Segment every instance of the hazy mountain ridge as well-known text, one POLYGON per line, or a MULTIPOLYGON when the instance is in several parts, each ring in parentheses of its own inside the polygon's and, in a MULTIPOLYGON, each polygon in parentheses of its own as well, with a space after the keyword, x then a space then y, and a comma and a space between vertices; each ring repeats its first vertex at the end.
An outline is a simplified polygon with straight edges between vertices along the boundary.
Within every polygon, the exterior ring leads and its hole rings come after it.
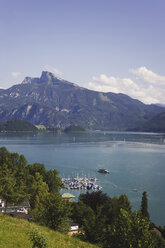
POLYGON ((131 98, 128 96, 123 94, 107 93, 98 92, 86 89, 62 79, 55 77, 52 73, 43 71, 40 78, 34 78, 26 77, 22 83, 15 85, 8 89, 0 91, 0 120, 5 121, 12 118, 17 118, 27 120, 34 124, 42 124, 48 126, 57 126, 63 128, 70 125, 78 125, 86 128, 112 130, 123 130, 137 126, 150 119, 154 116, 164 111, 164 108, 153 105, 146 105, 139 101, 131 98))
POLYGON ((161 132, 165 133, 165 112, 161 113, 155 116, 151 119, 143 124, 137 127, 132 129, 132 131, 149 132, 161 132))

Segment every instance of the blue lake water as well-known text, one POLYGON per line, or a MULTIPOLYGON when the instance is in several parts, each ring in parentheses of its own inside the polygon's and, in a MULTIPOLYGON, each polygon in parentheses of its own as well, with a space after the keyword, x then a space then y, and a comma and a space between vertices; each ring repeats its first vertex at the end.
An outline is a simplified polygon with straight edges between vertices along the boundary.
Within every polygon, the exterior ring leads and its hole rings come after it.
MULTIPOLYGON (((39 162, 44 164, 47 169, 58 169, 60 177, 68 177, 83 176, 96 177, 99 179, 98 184, 103 187, 103 191, 112 197, 122 194, 127 194, 131 202, 133 209, 139 209, 140 207, 142 192, 146 191, 148 195, 148 201, 151 220, 160 225, 165 225, 165 141, 165 137, 161 134, 114 132, 104 132, 96 131, 94 132, 87 132, 80 134, 67 134, 43 133, 39 134, 23 133, 0 134, 0 146, 5 146, 11 152, 17 152, 24 155, 29 163, 39 162), (111 174, 99 174, 97 171, 100 167, 108 169, 111 174), (134 191, 136 188, 137 192, 134 191)), ((77 196, 86 191, 78 191, 72 190, 71 193, 77 196)))

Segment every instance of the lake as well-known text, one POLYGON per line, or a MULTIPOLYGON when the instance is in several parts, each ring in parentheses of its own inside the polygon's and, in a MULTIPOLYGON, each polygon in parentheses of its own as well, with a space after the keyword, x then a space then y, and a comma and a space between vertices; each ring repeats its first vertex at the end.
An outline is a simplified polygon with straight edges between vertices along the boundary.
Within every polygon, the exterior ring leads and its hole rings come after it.
MULTIPOLYGON (((58 169, 60 177, 72 177, 81 176, 96 177, 99 179, 98 184, 103 187, 103 191, 112 197, 122 194, 127 194, 131 202, 133 210, 140 209, 141 199, 143 191, 147 191, 150 217, 152 221, 160 225, 165 225, 165 138, 162 134, 150 133, 110 132, 91 131, 83 133, 75 134, 38 133, 40 134, 26 133, 0 133, 0 146, 4 146, 11 152, 17 152, 24 155, 29 163, 39 162, 44 164, 47 169, 58 169), (96 171, 100 168, 105 168, 109 170, 111 174, 101 174, 96 171)), ((71 193, 77 196, 86 191, 78 191, 72 190, 71 193)))

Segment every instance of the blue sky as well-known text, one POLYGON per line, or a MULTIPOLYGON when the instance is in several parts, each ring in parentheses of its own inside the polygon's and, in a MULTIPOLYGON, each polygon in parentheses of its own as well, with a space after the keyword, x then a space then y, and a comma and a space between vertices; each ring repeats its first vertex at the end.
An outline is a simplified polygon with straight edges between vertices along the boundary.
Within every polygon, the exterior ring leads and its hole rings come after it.
POLYGON ((25 76, 39 77, 42 70, 52 71, 58 76, 80 85, 94 90, 120 92, 127 94, 146 103, 154 103, 158 102, 165 103, 165 14, 165 0, 27 0, 0 0, 0 88, 7 88, 17 83, 21 83, 25 76))

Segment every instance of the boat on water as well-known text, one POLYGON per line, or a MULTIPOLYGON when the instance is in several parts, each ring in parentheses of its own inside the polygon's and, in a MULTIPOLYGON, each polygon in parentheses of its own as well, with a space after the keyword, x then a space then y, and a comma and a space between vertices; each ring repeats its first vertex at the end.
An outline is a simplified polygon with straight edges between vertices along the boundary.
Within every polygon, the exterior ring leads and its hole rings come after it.
POLYGON ((108 174, 110 173, 107 169, 101 168, 99 168, 97 172, 101 173, 108 174))
POLYGON ((96 178, 89 178, 85 177, 83 178, 78 177, 74 178, 62 178, 62 182, 64 183, 65 189, 70 190, 74 189, 83 190, 102 190, 102 187, 96 184, 96 180, 97 181, 99 180, 96 178))

